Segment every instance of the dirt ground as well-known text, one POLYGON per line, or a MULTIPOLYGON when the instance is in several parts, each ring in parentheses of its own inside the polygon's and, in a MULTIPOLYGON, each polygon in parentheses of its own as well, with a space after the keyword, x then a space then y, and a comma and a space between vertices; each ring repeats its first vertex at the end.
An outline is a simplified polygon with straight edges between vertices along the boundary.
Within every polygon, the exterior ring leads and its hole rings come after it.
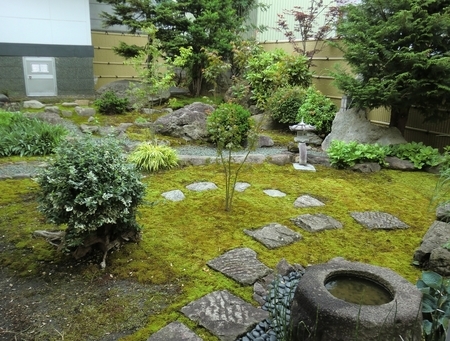
POLYGON ((149 316, 159 311, 172 302, 179 292, 179 288, 171 285, 143 285, 130 280, 118 280, 106 270, 95 272, 91 279, 81 275, 82 268, 90 265, 85 263, 79 264, 62 265, 49 264, 39 276, 21 277, 4 268, 0 270, 0 341, 57 340, 79 340, 112 341, 129 334, 144 326, 148 321, 149 316))

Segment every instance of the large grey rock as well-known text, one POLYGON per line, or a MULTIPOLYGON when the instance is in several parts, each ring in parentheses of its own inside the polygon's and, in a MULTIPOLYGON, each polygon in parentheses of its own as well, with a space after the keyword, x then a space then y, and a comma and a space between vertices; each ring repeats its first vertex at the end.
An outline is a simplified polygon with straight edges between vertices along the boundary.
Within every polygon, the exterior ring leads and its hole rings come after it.
POLYGON ((166 199, 172 201, 181 201, 185 199, 185 197, 182 191, 180 190, 173 190, 171 191, 170 191, 162 193, 162 196, 166 199))
POLYGON ((46 106, 40 102, 36 100, 27 100, 29 101, 24 101, 23 106, 23 108, 25 108, 40 109, 46 106))
POLYGON ((48 113, 54 113, 59 115, 61 112, 61 111, 58 106, 46 106, 44 109, 45 112, 48 113))
POLYGON ((76 108, 75 106, 75 112, 76 112, 78 116, 89 117, 94 116, 96 112, 94 108, 84 107, 77 106, 76 108))
POLYGON ((294 160, 294 154, 290 153, 285 153, 281 154, 274 154, 267 157, 266 160, 270 163, 281 166, 292 163, 294 160))
POLYGON ((367 163, 362 163, 356 164, 350 168, 353 170, 356 171, 363 173, 367 173, 378 172, 381 170, 381 166, 377 163, 373 162, 365 162, 367 163))
POLYGON ((442 246, 450 241, 450 224, 436 220, 430 227, 424 236, 420 245, 415 251, 413 258, 420 266, 439 273, 445 276, 450 276, 450 251, 442 246))
POLYGON ((265 276, 271 272, 271 270, 257 259, 257 255, 254 250, 247 248, 238 248, 229 251, 218 257, 207 262, 207 265, 213 269, 220 272, 229 277, 242 284, 249 285, 253 284, 257 280, 265 276))
POLYGON ((258 135, 258 141, 257 146, 258 148, 265 147, 270 147, 274 146, 274 141, 268 136, 264 135, 260 135, 259 137, 258 135))
POLYGON ((167 325, 157 332, 148 338, 147 341, 200 341, 204 340, 197 335, 181 322, 176 321, 167 325))
POLYGON ((332 141, 337 140, 347 142, 355 141, 359 143, 373 144, 377 143, 381 145, 385 145, 407 143, 407 142, 396 127, 384 127, 373 124, 366 119, 366 115, 364 111, 353 108, 351 109, 341 109, 336 115, 333 121, 331 133, 325 138, 322 144, 322 149, 327 151, 332 141))
POLYGON ((449 222, 450 220, 450 203, 440 204, 436 209, 436 218, 438 221, 449 222))
POLYGON ((397 157, 390 156, 385 158, 385 162, 388 164, 386 168, 398 170, 415 170, 414 164, 411 161, 407 160, 403 160, 397 157))
MULTIPOLYGON (((257 323, 269 317, 268 312, 254 307, 240 298, 231 294, 225 290, 213 292, 197 300, 190 303, 182 308, 181 312, 189 318, 204 327, 223 341, 235 341, 238 337, 252 329, 257 323)), ((181 338, 177 340, 185 340, 181 338)))
POLYGON ((268 248, 272 249, 280 247, 291 244, 301 239, 302 237, 300 234, 291 230, 285 226, 277 223, 272 223, 258 229, 250 230, 244 229, 245 233, 260 242, 268 248))
POLYGON ((57 113, 47 112, 42 112, 38 113, 26 113, 24 114, 26 117, 39 119, 39 120, 52 124, 60 124, 64 121, 63 120, 57 113))
POLYGON ((0 103, 9 103, 10 101, 9 97, 4 94, 0 93, 0 103))
POLYGON ((214 107, 204 103, 196 102, 177 110, 169 114, 159 117, 154 123, 154 127, 155 133, 181 138, 189 141, 196 140, 207 140, 209 134, 206 129, 206 121, 208 114, 214 111, 214 107))
POLYGON ((364 212, 351 212, 350 215, 360 224, 369 229, 381 229, 385 230, 398 229, 407 229, 409 226, 400 220, 396 217, 390 214, 376 211, 368 211, 364 212))
POLYGON ((316 232, 324 230, 341 228, 344 226, 340 222, 333 218, 327 215, 319 213, 320 214, 306 214, 290 219, 295 225, 299 227, 304 229, 309 232, 316 232))

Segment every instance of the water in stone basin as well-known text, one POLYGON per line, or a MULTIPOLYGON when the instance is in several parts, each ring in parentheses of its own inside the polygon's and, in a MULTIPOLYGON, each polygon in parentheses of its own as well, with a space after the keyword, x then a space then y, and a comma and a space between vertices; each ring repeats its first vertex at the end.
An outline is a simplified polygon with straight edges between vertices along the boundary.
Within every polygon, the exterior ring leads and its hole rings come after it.
POLYGON ((334 276, 327 280, 325 284, 326 289, 334 296, 347 302, 362 305, 381 305, 390 302, 392 299, 391 295, 383 286, 372 281, 361 277, 342 275, 338 276, 334 276))

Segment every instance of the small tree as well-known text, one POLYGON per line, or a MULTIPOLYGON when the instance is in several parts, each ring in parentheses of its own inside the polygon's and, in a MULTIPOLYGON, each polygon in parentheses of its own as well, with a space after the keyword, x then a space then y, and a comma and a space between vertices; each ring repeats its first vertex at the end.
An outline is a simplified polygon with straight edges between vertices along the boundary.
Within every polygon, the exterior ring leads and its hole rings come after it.
POLYGON ((231 211, 235 187, 239 173, 251 150, 254 149, 256 140, 256 132, 254 128, 254 122, 249 111, 237 104, 229 103, 225 103, 216 108, 207 120, 207 129, 210 135, 211 140, 217 145, 217 152, 221 160, 225 175, 225 211, 231 211), (244 143, 247 143, 248 150, 243 159, 242 162, 238 163, 234 170, 232 152, 242 149, 244 143))
POLYGON ((450 0, 362 0, 361 4, 345 6, 343 15, 337 27, 337 33, 342 37, 344 56, 351 68, 351 73, 339 69, 335 74, 337 86, 351 98, 351 105, 361 108, 387 107, 391 112, 390 126, 397 127, 403 134, 411 108, 416 108, 428 119, 440 120, 448 118, 448 109, 450 109, 450 29, 450 0))
POLYGON ((137 241, 140 237, 140 228, 135 219, 138 205, 142 202, 145 192, 144 184, 140 180, 140 175, 133 166, 127 163, 122 155, 122 151, 118 143, 111 139, 103 140, 96 140, 88 138, 65 144, 58 149, 54 161, 38 176, 37 181, 40 186, 39 204, 38 208, 50 222, 58 225, 67 224, 65 231, 60 235, 62 240, 59 246, 63 251, 70 253, 76 258, 81 258, 95 247, 99 247, 104 253, 102 268, 104 268, 107 252, 112 248, 126 241, 137 241))
POLYGON ((306 9, 300 6, 295 6, 290 10, 285 9, 283 14, 278 14, 278 30, 284 33, 293 47, 294 51, 304 56, 308 59, 308 66, 312 66, 312 60, 314 55, 321 51, 324 41, 329 38, 334 31, 335 24, 339 16, 340 12, 338 6, 325 5, 323 0, 310 0, 309 7, 306 9), (285 15, 293 16, 295 21, 295 25, 293 29, 290 28, 285 15), (314 41, 313 49, 307 50, 307 42, 312 40, 314 41))

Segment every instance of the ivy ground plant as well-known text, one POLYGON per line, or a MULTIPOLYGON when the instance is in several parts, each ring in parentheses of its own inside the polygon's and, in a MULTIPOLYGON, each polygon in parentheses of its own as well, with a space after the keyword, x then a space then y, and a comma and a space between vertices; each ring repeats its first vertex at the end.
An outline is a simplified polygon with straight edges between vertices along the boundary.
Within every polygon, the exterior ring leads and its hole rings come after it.
POLYGON ((145 188, 135 167, 127 163, 122 155, 122 151, 117 142, 111 139, 99 140, 88 138, 63 145, 57 151, 55 158, 50 166, 43 170, 37 178, 40 189, 38 209, 42 212, 48 221, 58 225, 67 224, 67 228, 61 236, 60 248, 78 258, 85 256, 95 246, 99 246, 104 253, 102 268, 104 268, 107 251, 127 240, 136 241, 140 236, 140 228, 135 219, 137 207, 142 201, 145 192, 145 188))

